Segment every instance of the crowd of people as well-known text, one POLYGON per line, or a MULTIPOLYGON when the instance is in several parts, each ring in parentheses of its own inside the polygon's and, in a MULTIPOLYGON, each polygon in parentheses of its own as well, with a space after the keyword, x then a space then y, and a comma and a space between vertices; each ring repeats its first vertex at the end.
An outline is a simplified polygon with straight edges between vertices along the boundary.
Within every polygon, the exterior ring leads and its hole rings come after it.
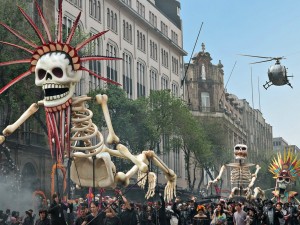
POLYGON ((99 198, 85 199, 80 198, 75 200, 62 201, 57 194, 53 195, 51 204, 38 210, 37 215, 30 209, 26 211, 24 216, 20 216, 18 212, 7 209, 6 211, 0 210, 0 225, 98 225, 299 225, 300 215, 300 207, 292 203, 280 204, 282 203, 275 203, 270 200, 261 201, 260 199, 250 203, 237 201, 237 202, 221 200, 217 202, 198 200, 194 197, 186 201, 182 201, 178 196, 174 202, 166 203, 161 195, 159 201, 149 202, 142 204, 130 202, 120 191, 118 196, 114 197, 103 198, 99 202, 99 198))

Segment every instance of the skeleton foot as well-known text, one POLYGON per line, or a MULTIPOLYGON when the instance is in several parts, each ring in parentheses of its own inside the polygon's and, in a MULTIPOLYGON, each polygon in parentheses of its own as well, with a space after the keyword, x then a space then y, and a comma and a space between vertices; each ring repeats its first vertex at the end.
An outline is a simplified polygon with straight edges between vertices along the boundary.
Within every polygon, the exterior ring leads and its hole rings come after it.
POLYGON ((157 178, 155 173, 151 172, 149 172, 148 175, 148 190, 145 196, 146 199, 150 199, 149 198, 154 196, 155 192, 156 182, 157 178))
POLYGON ((174 195, 176 198, 176 183, 177 177, 173 170, 169 170, 170 172, 170 174, 165 174, 165 177, 168 181, 165 187, 164 195, 164 199, 168 200, 166 201, 171 201, 174 195))

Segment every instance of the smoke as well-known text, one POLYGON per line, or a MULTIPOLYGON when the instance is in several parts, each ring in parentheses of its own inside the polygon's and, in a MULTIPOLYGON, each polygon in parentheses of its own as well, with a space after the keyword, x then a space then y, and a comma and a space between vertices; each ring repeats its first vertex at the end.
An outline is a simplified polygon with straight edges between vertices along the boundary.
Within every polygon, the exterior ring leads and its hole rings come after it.
POLYGON ((37 214, 38 206, 37 199, 33 198, 31 190, 22 189, 20 186, 21 182, 20 181, 21 176, 17 174, 10 173, 10 174, 3 175, 3 173, 0 177, 0 210, 6 211, 6 209, 10 209, 11 213, 13 211, 18 211, 20 216, 24 216, 26 211, 30 209, 34 209, 34 214, 37 214))

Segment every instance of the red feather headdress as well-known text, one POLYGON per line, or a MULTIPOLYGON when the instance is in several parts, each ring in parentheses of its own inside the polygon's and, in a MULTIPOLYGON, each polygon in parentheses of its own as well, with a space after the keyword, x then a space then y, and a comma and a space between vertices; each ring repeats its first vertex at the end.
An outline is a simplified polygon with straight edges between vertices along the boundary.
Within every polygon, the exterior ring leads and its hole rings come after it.
POLYGON ((30 46, 30 48, 28 48, 15 44, 3 41, 0 41, 3 44, 21 49, 31 54, 31 58, 24 59, 18 60, 14 60, 6 62, 1 62, 0 66, 25 63, 29 63, 30 67, 27 71, 19 75, 8 83, 4 87, 0 89, 0 94, 19 81, 24 78, 35 72, 35 68, 38 60, 45 54, 50 52, 54 52, 58 51, 66 53, 70 58, 73 64, 74 71, 78 71, 80 70, 89 72, 92 75, 107 82, 115 84, 120 86, 120 84, 112 80, 103 77, 88 69, 81 65, 82 62, 90 61, 95 60, 116 60, 121 58, 102 56, 88 56, 80 57, 78 53, 82 48, 92 41, 98 38, 106 33, 108 31, 104 31, 94 35, 89 38, 81 43, 78 44, 74 47, 70 45, 70 43, 74 35, 80 19, 81 11, 78 15, 75 21, 65 42, 63 42, 62 37, 62 0, 59 0, 59 9, 56 40, 53 42, 50 32, 49 27, 45 19, 39 6, 35 0, 36 7, 44 28, 47 35, 47 42, 35 23, 22 8, 18 6, 19 10, 28 22, 32 27, 37 35, 42 45, 39 46, 27 39, 21 34, 17 31, 5 24, 0 21, 0 25, 10 32, 18 38, 23 42, 30 46))

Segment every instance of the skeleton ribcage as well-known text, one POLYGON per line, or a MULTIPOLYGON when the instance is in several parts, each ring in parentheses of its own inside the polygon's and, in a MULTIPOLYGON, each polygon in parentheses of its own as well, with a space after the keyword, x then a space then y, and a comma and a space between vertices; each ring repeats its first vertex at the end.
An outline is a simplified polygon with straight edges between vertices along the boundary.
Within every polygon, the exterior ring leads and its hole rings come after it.
POLYGON ((72 144, 71 148, 73 152, 80 151, 84 151, 87 153, 92 153, 96 150, 100 150, 104 146, 104 142, 102 134, 98 130, 97 126, 92 122, 92 118, 93 114, 91 110, 87 109, 85 105, 87 100, 89 100, 89 97, 83 96, 73 97, 72 114, 72 119, 71 117, 72 126, 71 131, 72 135, 71 140, 72 144), (76 147, 79 141, 82 141, 84 144, 84 146, 76 147))
POLYGON ((251 181, 252 177, 252 176, 248 167, 241 167, 239 168, 233 168, 231 171, 231 182, 232 186, 241 187, 247 187, 251 181))

